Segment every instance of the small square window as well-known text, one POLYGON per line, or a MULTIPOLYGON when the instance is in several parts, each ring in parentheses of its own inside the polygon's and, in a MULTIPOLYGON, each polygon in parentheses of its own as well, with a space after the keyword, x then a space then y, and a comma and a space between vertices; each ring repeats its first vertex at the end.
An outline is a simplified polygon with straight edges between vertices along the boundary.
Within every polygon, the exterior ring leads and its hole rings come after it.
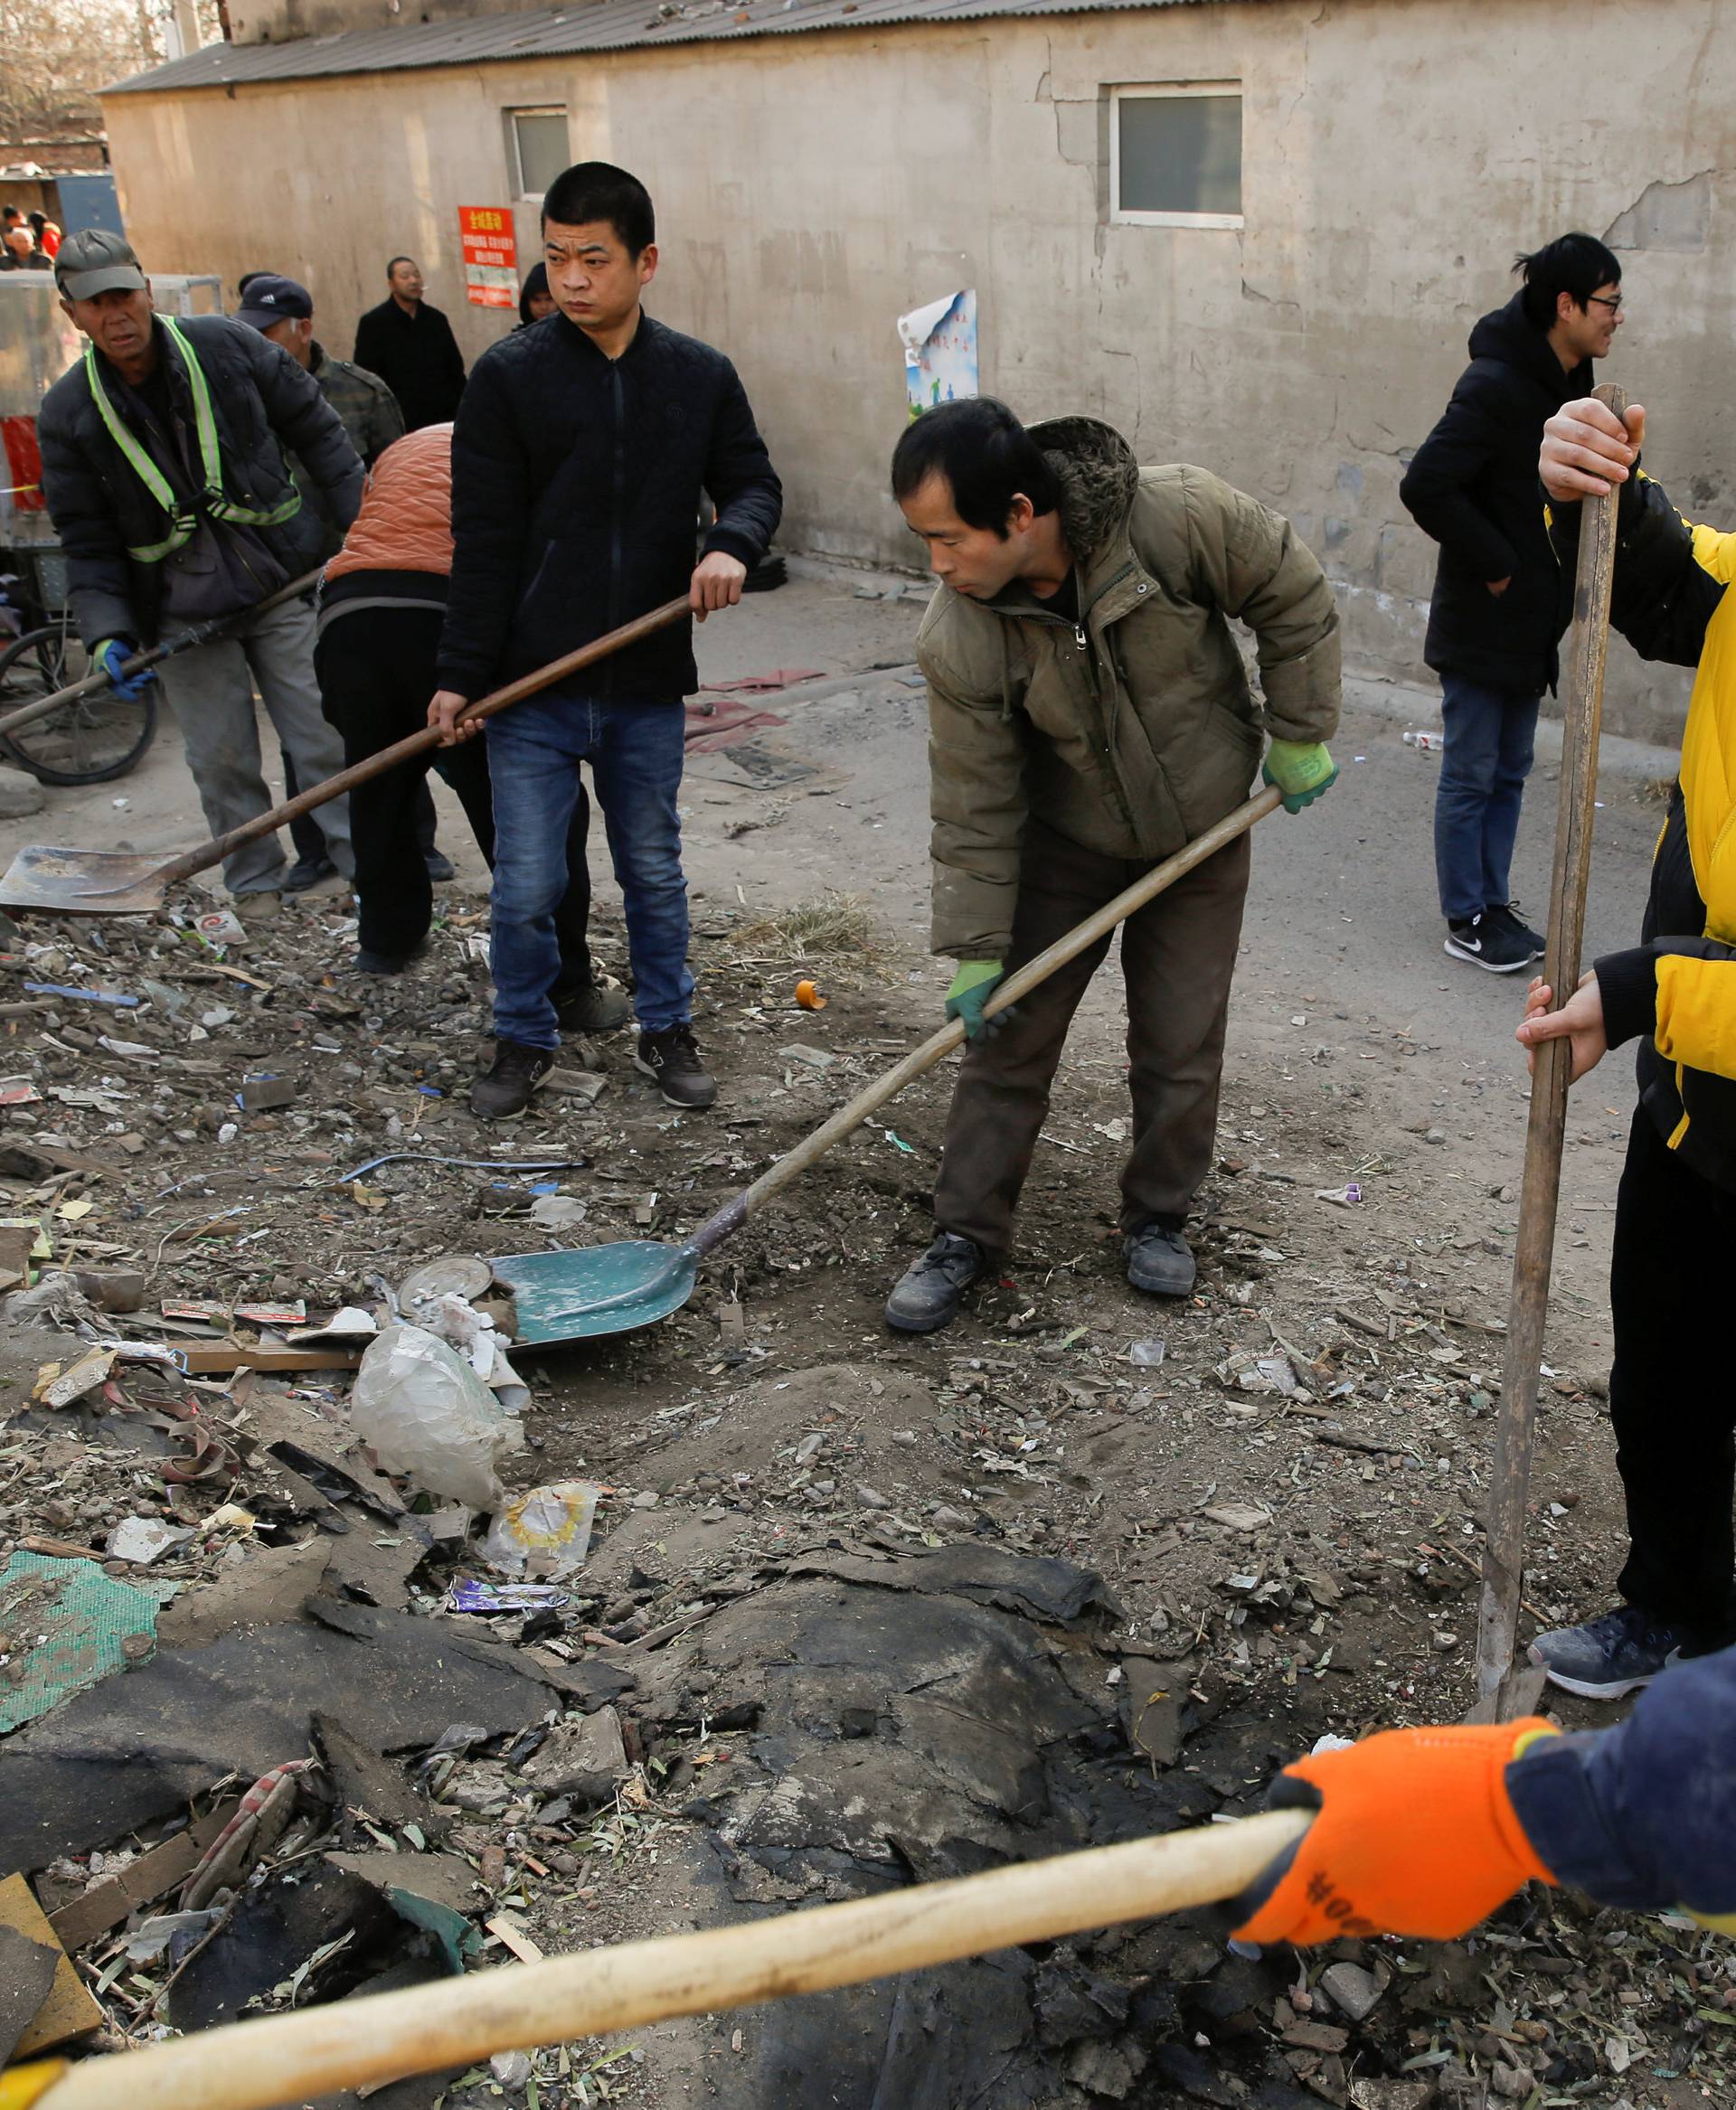
POLYGON ((561 173, 571 164, 567 111, 563 108, 516 109, 507 112, 512 178, 518 198, 542 198, 561 173))
POLYGON ((1117 87, 1111 90, 1111 219, 1127 223, 1234 229, 1241 227, 1241 95, 1239 84, 1117 87))

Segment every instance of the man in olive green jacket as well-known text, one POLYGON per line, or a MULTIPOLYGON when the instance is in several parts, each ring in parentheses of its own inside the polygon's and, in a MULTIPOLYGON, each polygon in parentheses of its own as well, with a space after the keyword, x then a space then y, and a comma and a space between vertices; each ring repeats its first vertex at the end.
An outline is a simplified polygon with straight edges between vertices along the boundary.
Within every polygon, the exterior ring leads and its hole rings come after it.
MULTIPOLYGON (((917 638, 930 713, 934 951, 961 963, 945 1007, 968 1031, 934 1198, 939 1236, 892 1291, 886 1317, 900 1331, 931 1332, 952 1319, 964 1287, 1006 1248, 1068 1027, 1109 940, 1096 944, 1007 1012, 986 1018, 985 1001, 998 982, 1242 802, 1269 736, 1264 774, 1293 813, 1322 794, 1337 775, 1324 743, 1336 728, 1341 691, 1336 608, 1321 568, 1282 518, 1202 469, 1183 466, 1141 469, 1123 438, 1098 419, 1071 416, 1025 429, 1004 405, 984 399, 931 410, 908 428, 893 457, 893 493, 940 582, 917 638), (1254 701, 1229 617, 1255 633, 1264 703, 1254 701)), ((1246 834, 1186 875, 1122 927, 1134 1136, 1120 1187, 1129 1282, 1156 1295, 1184 1295, 1195 1280, 1184 1218, 1212 1151, 1227 1007, 1250 862, 1246 834)))

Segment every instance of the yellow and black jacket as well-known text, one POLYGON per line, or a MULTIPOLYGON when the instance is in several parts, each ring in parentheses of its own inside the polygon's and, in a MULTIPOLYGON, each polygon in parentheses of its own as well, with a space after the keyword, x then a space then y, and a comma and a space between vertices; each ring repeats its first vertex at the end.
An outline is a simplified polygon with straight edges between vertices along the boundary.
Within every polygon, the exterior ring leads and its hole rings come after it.
MULTIPOLYGON (((1660 486, 1641 474, 1621 487, 1612 622, 1643 658, 1697 667, 1676 784, 1656 849, 1640 946, 1597 960, 1609 1045, 1646 1035, 1637 1061, 1642 1103, 1668 1145, 1693 1169, 1722 1189, 1736 1191, 1736 597, 1725 591, 1736 575, 1736 534, 1690 523, 1675 511, 1660 486)), ((1580 505, 1553 508, 1550 529, 1564 567, 1576 562, 1580 505)))

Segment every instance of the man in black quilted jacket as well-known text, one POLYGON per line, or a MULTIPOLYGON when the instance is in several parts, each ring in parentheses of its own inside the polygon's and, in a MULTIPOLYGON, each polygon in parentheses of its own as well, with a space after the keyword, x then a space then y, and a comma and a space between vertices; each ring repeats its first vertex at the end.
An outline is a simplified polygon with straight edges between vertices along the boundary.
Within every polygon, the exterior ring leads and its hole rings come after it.
MULTIPOLYGON (((645 315, 640 296, 658 268, 652 200, 627 172, 594 161, 565 170, 543 198, 544 263, 559 312, 499 342, 476 365, 458 415, 453 445, 454 561, 430 718, 451 742, 477 730, 458 721, 467 702, 685 593, 698 619, 738 601, 748 570, 766 551, 781 513, 781 491, 739 378, 726 356, 645 315), (717 508, 695 566, 696 518, 703 492, 717 508)), ((639 1035, 636 1061, 672 1106, 703 1109, 716 1096, 692 1035, 687 909, 676 802, 684 759, 684 696, 698 685, 689 623, 682 622, 609 657, 576 681, 539 693, 486 721, 496 832, 491 928, 497 1056, 472 1092, 472 1111, 490 1121, 520 1116, 552 1065, 560 1033, 552 993, 561 969, 553 914, 565 889, 567 830, 588 762, 623 896, 639 1035)))

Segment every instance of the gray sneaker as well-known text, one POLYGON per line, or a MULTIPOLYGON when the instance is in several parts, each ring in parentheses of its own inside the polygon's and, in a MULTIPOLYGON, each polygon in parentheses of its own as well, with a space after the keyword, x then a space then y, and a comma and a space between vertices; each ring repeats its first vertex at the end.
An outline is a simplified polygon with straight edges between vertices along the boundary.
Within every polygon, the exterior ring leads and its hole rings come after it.
POLYGON ((895 1286, 885 1306, 886 1323, 896 1331, 926 1334, 947 1325, 957 1314, 964 1288, 984 1269, 984 1252, 974 1241, 955 1234, 940 1232, 922 1257, 911 1265, 895 1286))
POLYGON ((1537 1635, 1529 1647, 1529 1661, 1545 1670, 1549 1681, 1575 1695, 1596 1700, 1616 1700, 1647 1684, 1690 1648, 1689 1637, 1679 1628, 1657 1619, 1637 1606, 1624 1605, 1581 1625, 1537 1635))
POLYGON ((1127 1262, 1127 1278, 1131 1286, 1145 1293, 1175 1298, 1191 1293, 1196 1280, 1196 1263, 1178 1220, 1154 1218, 1125 1239, 1124 1250, 1127 1262))

